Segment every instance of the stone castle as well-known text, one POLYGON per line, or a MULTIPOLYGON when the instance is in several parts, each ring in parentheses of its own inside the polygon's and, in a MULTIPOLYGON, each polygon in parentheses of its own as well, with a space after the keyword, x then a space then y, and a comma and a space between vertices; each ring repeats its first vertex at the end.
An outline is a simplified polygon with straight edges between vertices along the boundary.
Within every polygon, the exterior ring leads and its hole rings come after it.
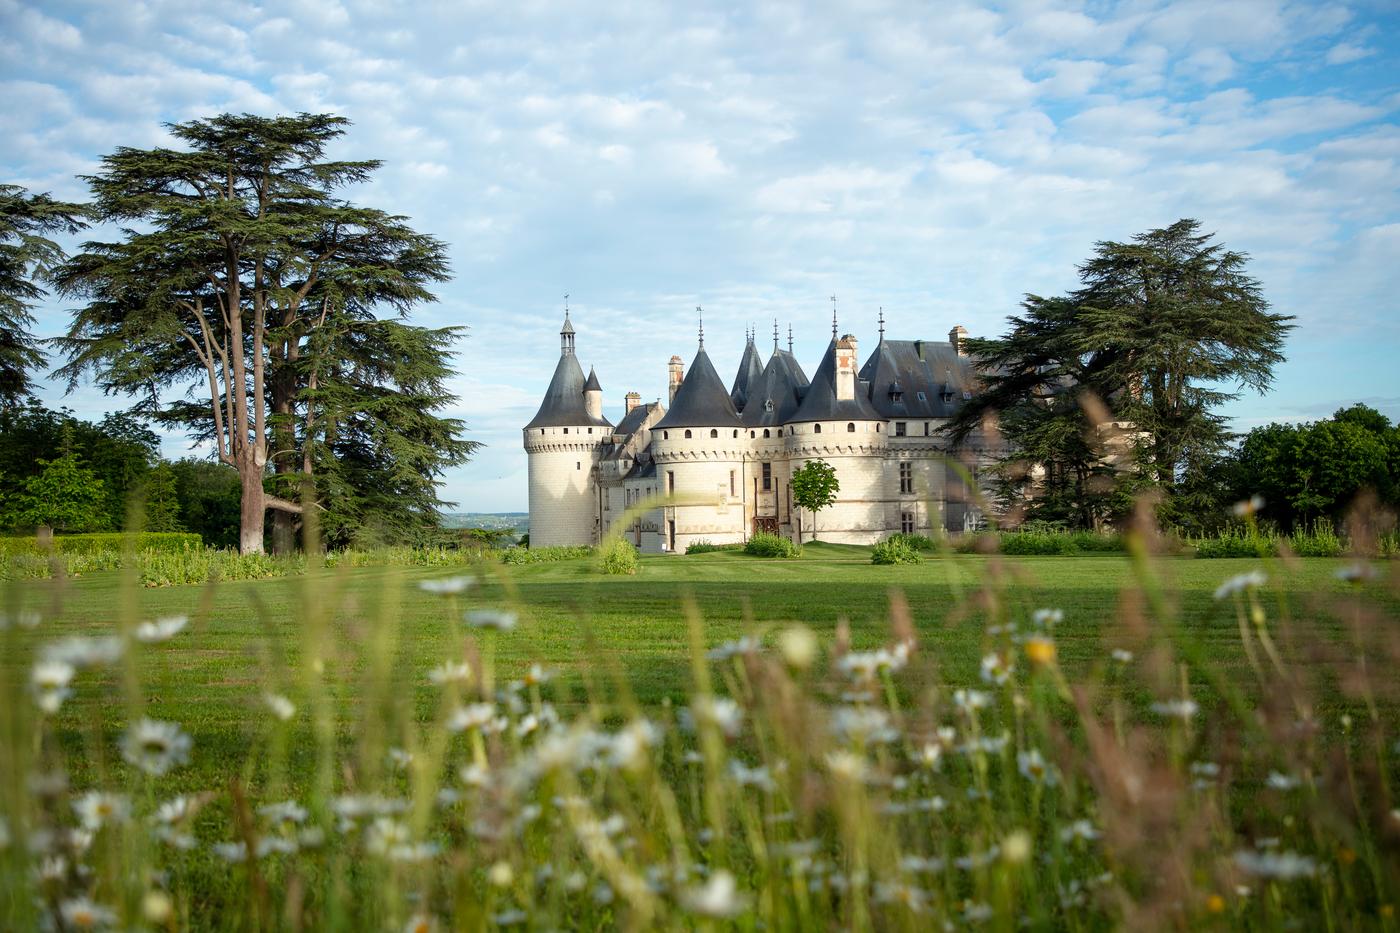
POLYGON ((733 383, 727 389, 706 353, 702 325, 697 352, 687 371, 678 355, 669 362, 669 408, 628 392, 623 416, 616 425, 603 415, 603 390, 593 369, 585 376, 575 350, 575 332, 566 311, 558 362, 541 407, 522 432, 528 459, 531 546, 595 544, 622 522, 621 533, 644 553, 683 552, 692 542, 739 543, 762 530, 794 539, 869 544, 901 531, 928 535, 976 529, 984 520, 965 483, 992 459, 976 438, 956 449, 937 431, 976 388, 975 369, 961 347, 967 331, 954 326, 946 341, 886 339, 881 318, 879 343, 863 365, 858 363, 856 337, 838 336, 834 316, 831 340, 810 381, 793 354, 790 327, 787 350, 779 348, 776 322, 773 349, 765 364, 749 333, 733 383), (814 516, 793 503, 789 480, 793 470, 816 458, 833 466, 840 486, 835 503, 814 516))

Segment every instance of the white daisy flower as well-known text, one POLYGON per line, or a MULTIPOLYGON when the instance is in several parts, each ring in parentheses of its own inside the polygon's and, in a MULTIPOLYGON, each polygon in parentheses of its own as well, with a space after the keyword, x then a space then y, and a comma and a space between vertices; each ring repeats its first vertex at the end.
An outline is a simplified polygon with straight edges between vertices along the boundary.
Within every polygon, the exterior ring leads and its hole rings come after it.
POLYGON ((492 704, 484 703, 474 703, 454 710, 446 722, 446 727, 450 732, 459 733, 479 729, 485 731, 493 724, 496 714, 495 708, 492 704))
POLYGON ((102 930, 113 927, 117 922, 117 914, 111 909, 96 903, 86 896, 62 901, 58 909, 65 929, 84 931, 102 930))
POLYGON ((1175 699, 1169 701, 1154 703, 1151 707, 1152 711, 1160 716, 1188 721, 1192 720, 1199 713, 1199 706, 1195 701, 1188 699, 1175 699))
POLYGON ((474 627, 504 631, 509 631, 516 627, 518 619, 514 612, 492 609, 480 609, 467 612, 464 620, 470 625, 474 627))
POLYGON ((1062 622, 1064 617, 1063 609, 1054 608, 1042 608, 1034 611, 1032 617, 1034 624, 1044 627, 1052 627, 1062 622))
POLYGON ((1261 570, 1255 570, 1232 577, 1223 582, 1214 592, 1214 598, 1218 601, 1248 590, 1263 587, 1267 582, 1267 575, 1261 570))
POLYGON ((700 916, 719 919, 733 918, 745 910, 748 903, 748 897, 738 891, 734 876, 728 871, 721 869, 712 873, 708 880, 701 886, 688 889, 682 894, 682 902, 688 910, 700 916))
POLYGON ((429 681, 434 684, 440 686, 451 683, 466 684, 470 682, 472 675, 471 667, 463 662, 457 662, 447 661, 429 671, 427 676, 429 681))
POLYGON ((1060 837, 1063 842, 1070 842, 1076 840, 1091 841, 1096 840, 1101 834, 1088 819, 1079 819, 1060 829, 1060 837))
POLYGON ((751 636, 745 636, 736 640, 725 642, 711 649, 707 653, 708 659, 716 661, 724 661, 736 656, 758 652, 761 647, 759 640, 751 636))
POLYGON ((1317 871, 1317 863, 1313 858, 1290 851, 1279 852, 1271 851, 1262 852, 1246 850, 1236 851, 1233 857, 1234 863, 1240 870, 1253 875, 1284 881, 1313 877, 1317 871))
POLYGON ((274 824, 299 824, 305 822, 309 815, 308 811, 297 802, 292 800, 269 804, 259 807, 258 812, 267 822, 274 824))
POLYGON ((456 595, 464 592, 474 585, 476 581, 474 577, 467 575, 456 576, 419 581, 419 589, 425 592, 438 595, 456 595))
POLYGON ((128 728, 120 743, 123 757, 126 761, 152 776, 160 776, 175 768, 188 762, 192 745, 192 739, 181 730, 178 724, 144 718, 128 728))
POLYGON ((961 688, 954 691, 953 702, 962 711, 969 712, 985 708, 991 703, 990 695, 982 691, 961 688))
POLYGON ((117 636, 100 636, 96 637, 72 636, 43 646, 41 657, 47 661, 65 662, 78 669, 112 665, 121 659, 125 646, 124 640, 117 636))
POLYGON ((727 737, 734 738, 741 732, 743 720, 743 709, 730 698, 701 696, 697 698, 690 710, 682 710, 683 719, 688 717, 692 729, 697 722, 706 722, 714 725, 727 737))
POLYGON ((737 785, 748 787, 753 787, 768 792, 775 791, 777 787, 769 769, 765 766, 757 766, 751 768, 736 760, 731 760, 729 769, 731 776, 737 785))
POLYGON ((403 933, 435 933, 439 928, 437 921, 427 913, 417 913, 410 917, 403 928, 403 933))
POLYGON ((276 718, 285 722, 291 720, 296 714, 296 707, 286 696, 276 693, 268 692, 263 695, 264 702, 276 718))
POLYGON ((1013 663, 999 652, 990 652, 981 659, 981 678, 985 682, 997 685, 1004 685, 1010 678, 1014 669, 1013 663))
POLYGON ((1053 785, 1057 782, 1057 774, 1051 765, 1047 763, 1039 750, 1035 749, 1030 749, 1018 753, 1017 758, 1018 769, 1023 776, 1035 783, 1053 785))
POLYGON ((85 829, 95 832, 108 824, 125 822, 130 816, 130 803, 124 796, 107 792, 94 790, 84 793, 73 800, 72 807, 80 823, 85 829))
POLYGON ((46 714, 55 714, 64 702, 73 694, 69 686, 76 672, 75 666, 64 660, 40 660, 35 663, 31 673, 31 684, 37 705, 46 714))
POLYGON ((1300 786, 1301 781, 1298 777, 1286 774, 1276 771, 1271 771, 1266 780, 1266 785, 1270 788, 1275 790, 1286 791, 1293 790, 1300 786))
POLYGON ((1131 663, 1134 658, 1133 652, 1120 648, 1112 649, 1111 656, 1114 661, 1125 665, 1131 663))
POLYGON ((186 627, 188 623, 188 617, 183 615, 162 618, 149 622, 144 622, 137 626, 135 633, 137 641, 148 644, 165 642, 172 638, 186 627))

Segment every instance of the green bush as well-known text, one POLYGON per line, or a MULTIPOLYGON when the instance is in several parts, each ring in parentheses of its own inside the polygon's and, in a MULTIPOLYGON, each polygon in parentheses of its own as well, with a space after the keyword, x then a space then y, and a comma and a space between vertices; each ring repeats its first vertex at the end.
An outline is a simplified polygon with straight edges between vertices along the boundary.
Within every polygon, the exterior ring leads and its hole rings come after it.
POLYGON ((1045 531, 1034 530, 1001 533, 999 543, 1001 552, 1008 555, 1064 555, 1076 553, 1077 549, 1072 535, 1058 531, 1045 531))
POLYGON ((770 558, 795 558, 801 554, 801 548, 790 540, 771 533, 759 532, 750 537, 743 549, 745 553, 755 556, 770 558))
POLYGON ((899 542, 917 551, 927 551, 931 552, 937 550, 938 544, 931 538, 925 535, 910 533, 894 533, 886 541, 899 542))
POLYGON ((696 554, 726 551, 738 551, 743 549, 744 545, 739 543, 723 544, 716 544, 706 540, 702 540, 690 543, 687 547, 685 554, 696 554))
POLYGON ((526 564, 563 561, 589 557, 593 554, 593 548, 586 546, 548 546, 536 548, 512 547, 501 552, 501 560, 507 564, 526 564))
MULTIPOLYGON (((91 555, 107 552, 119 554, 130 544, 136 551, 161 551, 168 552, 202 548, 201 535, 184 532, 145 532, 132 535, 117 533, 99 533, 64 535, 54 535, 53 551, 62 555, 91 555)), ((19 554, 44 555, 46 550, 41 548, 35 536, 0 538, 0 555, 19 554)))
POLYGON ((1195 550, 1195 556, 1204 559, 1264 557, 1277 555, 1278 537, 1262 533, 1254 528, 1247 528, 1239 526, 1229 526, 1213 536, 1193 539, 1188 542, 1195 550))
POLYGON ((614 537, 602 546, 599 568, 602 573, 608 575, 635 575, 641 566, 637 550, 631 543, 620 537, 614 537))
POLYGON ((1335 557, 1342 556, 1346 549, 1330 521, 1318 520, 1309 529, 1300 529, 1288 538, 1288 545, 1299 557, 1335 557))
POLYGON ((873 549, 871 561, 874 564, 887 565, 911 563, 919 563, 922 559, 920 552, 901 536, 895 536, 877 544, 873 549))

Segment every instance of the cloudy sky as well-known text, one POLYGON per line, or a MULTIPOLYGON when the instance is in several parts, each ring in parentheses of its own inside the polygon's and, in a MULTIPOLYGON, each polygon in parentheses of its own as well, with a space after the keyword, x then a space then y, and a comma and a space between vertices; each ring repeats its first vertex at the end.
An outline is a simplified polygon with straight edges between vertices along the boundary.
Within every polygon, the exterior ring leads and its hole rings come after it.
MULTIPOLYGON (((1063 292, 1094 245, 1194 216, 1231 248, 1247 252, 1274 308, 1299 318, 1273 393, 1233 404, 1235 426, 1316 418, 1359 399, 1400 418, 1400 14, 1393 1, 1337 3, 1249 0, 957 3, 599 3, 292 0, 261 6, 222 0, 0 3, 0 180, 80 200, 86 192, 76 178, 113 147, 163 144, 162 124, 225 112, 335 112, 355 121, 335 156, 385 160, 376 180, 353 193, 358 202, 401 213, 450 244, 455 279, 416 320, 470 328, 460 347, 457 412, 486 447, 472 464, 448 475, 444 494, 472 511, 524 510, 526 487, 519 429, 533 413, 556 359, 564 293, 569 293, 582 361, 597 368, 614 421, 629 389, 650 400, 664 394, 666 360, 695 352, 695 305, 704 305, 707 347, 725 377, 733 373, 750 322, 768 347, 774 318, 795 328, 797 354, 811 370, 829 337, 832 294, 842 323, 871 348, 880 306, 892 337, 942 339, 959 322, 976 335, 998 334, 1023 293, 1063 292)), ((89 416, 126 404, 85 388, 65 397, 55 387, 43 397, 89 416)), ((39 314, 44 335, 64 329, 65 307, 51 302, 39 314)), ((172 435, 165 453, 180 456, 189 445, 172 435)))

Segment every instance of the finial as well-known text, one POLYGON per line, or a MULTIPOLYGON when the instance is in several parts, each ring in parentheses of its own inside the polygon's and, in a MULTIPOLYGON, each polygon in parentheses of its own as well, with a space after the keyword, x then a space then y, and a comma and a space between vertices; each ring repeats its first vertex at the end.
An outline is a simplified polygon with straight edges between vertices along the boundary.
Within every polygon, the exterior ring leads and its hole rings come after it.
POLYGON ((883 342, 885 329, 884 325, 885 323, 883 315, 883 307, 880 305, 878 318, 879 332, 879 336, 880 342, 883 342))
POLYGON ((788 350, 790 354, 793 350, 793 333, 791 323, 788 326, 788 350))
POLYGON ((833 294, 830 298, 833 309, 833 320, 832 329, 833 341, 837 338, 838 327, 837 318, 837 298, 833 294))
POLYGON ((773 324, 774 351, 776 352, 779 347, 779 342, 780 336, 778 320, 779 319, 775 318, 773 324))
POLYGON ((704 347, 703 315, 703 311, 702 307, 697 305, 696 309, 699 322, 699 347, 702 351, 704 347))
POLYGON ((569 303, 568 305, 569 297, 569 293, 564 293, 564 297, 566 314, 567 319, 569 312, 569 303))

